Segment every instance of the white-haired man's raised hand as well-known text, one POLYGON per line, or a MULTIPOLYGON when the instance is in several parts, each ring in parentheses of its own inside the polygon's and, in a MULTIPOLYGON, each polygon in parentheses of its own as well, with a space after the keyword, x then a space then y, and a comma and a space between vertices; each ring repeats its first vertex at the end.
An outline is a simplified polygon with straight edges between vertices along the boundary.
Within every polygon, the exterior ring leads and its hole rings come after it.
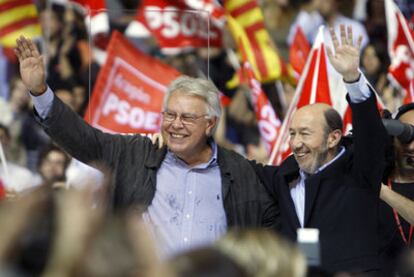
POLYGON ((37 47, 33 41, 21 35, 16 41, 17 45, 14 51, 18 58, 20 65, 20 71, 21 77, 23 82, 27 88, 33 95, 37 96, 42 94, 46 91, 47 87, 45 79, 46 79, 46 74, 43 59, 38 50, 37 47))

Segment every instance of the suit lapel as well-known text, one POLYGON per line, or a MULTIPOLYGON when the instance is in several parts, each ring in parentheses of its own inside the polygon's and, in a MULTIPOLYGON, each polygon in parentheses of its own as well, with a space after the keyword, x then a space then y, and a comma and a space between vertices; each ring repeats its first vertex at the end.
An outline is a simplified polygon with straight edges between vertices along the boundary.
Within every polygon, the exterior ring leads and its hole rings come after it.
POLYGON ((317 174, 309 177, 305 180, 305 211, 304 226, 307 226, 316 198, 318 194, 320 183, 320 176, 321 175, 317 174))
POLYGON ((280 186, 281 191, 280 195, 283 197, 283 201, 286 205, 287 215, 289 222, 295 230, 301 227, 296 211, 295 206, 290 193, 290 189, 289 185, 299 180, 298 169, 296 161, 290 160, 288 165, 286 167, 285 172, 283 177, 284 179, 284 184, 280 186))
POLYGON ((296 211, 294 203, 291 196, 290 191, 289 185, 287 182, 286 185, 283 186, 283 190, 284 190, 282 194, 283 195, 286 197, 285 202, 287 205, 288 216, 290 223, 294 228, 294 229, 301 228, 301 227, 296 211))
MULTIPOLYGON (((343 154, 321 171, 307 178, 305 182, 305 211, 304 226, 308 225, 316 199, 319 193, 321 183, 326 181, 324 180, 329 179, 337 178, 337 174, 343 169, 346 164, 349 158, 349 154, 346 150, 343 154)), ((343 143, 349 143, 347 138, 343 138, 343 143)))

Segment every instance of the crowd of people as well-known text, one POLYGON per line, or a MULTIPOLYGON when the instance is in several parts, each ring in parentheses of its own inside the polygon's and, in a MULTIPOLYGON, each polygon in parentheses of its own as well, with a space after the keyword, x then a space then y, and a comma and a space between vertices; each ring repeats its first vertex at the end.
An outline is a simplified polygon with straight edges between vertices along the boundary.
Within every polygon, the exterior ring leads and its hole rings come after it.
MULTIPOLYGON (((262 9, 267 29, 282 58, 289 62, 288 52, 295 27, 301 26, 309 42, 314 42, 319 25, 326 25, 324 36, 327 45, 328 74, 337 74, 348 91, 346 98, 352 111, 352 134, 345 134, 341 115, 329 105, 320 103, 305 106, 295 111, 289 126, 289 146, 293 153, 278 166, 266 165, 269 158, 260 136, 254 111, 246 86, 230 89, 225 85, 235 73, 226 51, 236 44, 226 37, 222 49, 211 49, 208 61, 203 48, 174 55, 164 55, 151 40, 131 40, 142 50, 173 66, 183 74, 168 86, 161 115, 161 131, 151 139, 140 135, 113 135, 95 129, 82 119, 100 66, 91 48, 105 49, 108 37, 96 37, 90 42, 83 14, 69 3, 37 2, 43 33, 43 38, 29 39, 20 35, 15 50, 15 60, 9 57, 5 78, 8 89, 0 92, 0 185, 3 189, 0 213, 4 227, 0 241, 0 275, 17 276, 299 276, 414 276, 414 250, 411 245, 414 227, 414 135, 406 139, 395 136, 384 126, 382 116, 414 130, 414 103, 403 105, 404 92, 387 79, 389 60, 386 50, 387 36, 385 31, 384 0, 351 1, 331 0, 258 0, 262 9), (317 262, 313 263, 309 247, 297 244, 299 228, 317 230, 316 246, 317 262), (229 106, 221 107, 219 91, 232 99, 229 106), (380 100, 390 112, 387 117, 376 108, 380 100)), ((294 85, 289 79, 261 85, 278 116, 283 119, 294 91, 294 85)), ((134 16, 123 11, 110 19, 111 29, 123 32, 134 16)), ((411 2, 397 1, 407 18, 412 18, 411 2)), ((132 7, 141 1, 107 1, 108 5, 132 7)))

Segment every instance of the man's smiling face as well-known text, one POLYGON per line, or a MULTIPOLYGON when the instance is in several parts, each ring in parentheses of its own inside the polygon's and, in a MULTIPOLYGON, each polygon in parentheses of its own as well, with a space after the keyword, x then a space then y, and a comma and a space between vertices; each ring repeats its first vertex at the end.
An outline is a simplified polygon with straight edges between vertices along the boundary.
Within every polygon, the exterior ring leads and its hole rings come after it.
POLYGON ((293 117, 289 130, 290 134, 289 145, 300 168, 307 173, 312 174, 320 167, 324 164, 328 162, 328 144, 326 130, 325 131, 326 121, 322 112, 318 110, 318 108, 305 107, 297 111, 293 117))
POLYGON ((179 157, 185 160, 188 157, 200 154, 206 148, 208 136, 211 134, 215 121, 212 119, 208 118, 208 106, 206 102, 199 97, 195 96, 187 95, 178 91, 173 93, 170 97, 166 106, 164 113, 162 125, 162 133, 167 145, 170 150, 179 157))

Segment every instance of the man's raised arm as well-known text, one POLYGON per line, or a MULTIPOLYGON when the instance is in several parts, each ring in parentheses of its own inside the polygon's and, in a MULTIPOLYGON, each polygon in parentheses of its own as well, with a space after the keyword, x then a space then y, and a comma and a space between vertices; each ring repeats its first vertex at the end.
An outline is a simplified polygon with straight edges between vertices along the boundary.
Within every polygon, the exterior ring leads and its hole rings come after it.
MULTIPOLYGON (((82 162, 88 163, 100 161, 112 168, 113 162, 118 160, 119 156, 123 153, 126 142, 133 139, 129 136, 112 135, 104 133, 94 128, 88 124, 54 95, 46 82, 46 70, 43 62, 43 58, 40 54, 34 42, 22 36, 17 41, 17 46, 14 51, 18 58, 20 65, 20 72, 23 83, 30 92, 36 113, 36 119, 51 138, 56 143, 71 155, 82 162)), ((142 138, 137 136, 134 140, 142 140, 142 138)))
POLYGON ((340 25, 340 39, 339 41, 332 29, 330 31, 334 49, 327 48, 328 57, 332 65, 342 77, 348 92, 348 101, 352 111, 353 140, 354 150, 354 162, 353 169, 356 177, 361 178, 359 184, 373 188, 379 193, 381 177, 384 166, 384 153, 386 133, 380 117, 374 91, 369 85, 362 73, 359 70, 361 37, 358 38, 356 45, 353 44, 352 28, 349 26, 346 33, 344 25, 340 25))

